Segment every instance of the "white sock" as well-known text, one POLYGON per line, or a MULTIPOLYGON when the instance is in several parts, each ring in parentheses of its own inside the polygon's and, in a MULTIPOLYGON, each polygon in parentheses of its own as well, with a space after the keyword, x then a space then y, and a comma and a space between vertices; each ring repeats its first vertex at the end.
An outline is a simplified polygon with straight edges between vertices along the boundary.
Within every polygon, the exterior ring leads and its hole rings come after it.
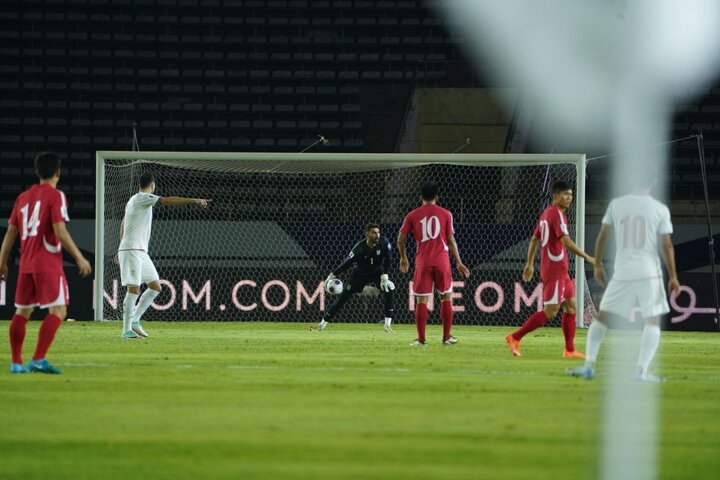
POLYGON ((593 321, 589 327, 586 342, 586 357, 585 366, 593 369, 600 349, 601 344, 608 329, 607 326, 599 321, 593 321))
POLYGON ((641 371, 642 374, 645 374, 657 350, 659 343, 661 331, 659 326, 655 325, 646 325, 642 333, 641 340, 640 351, 638 361, 638 367, 641 371))
POLYGON ((133 320, 133 312, 138 296, 137 294, 134 294, 128 291, 124 299, 123 304, 123 334, 131 330, 131 324, 133 320))
POLYGON ((392 318, 390 317, 386 317, 384 318, 385 326, 391 326, 392 322, 392 318))
POLYGON ((140 300, 137 305, 134 312, 133 317, 133 322, 139 322, 149 306, 153 303, 154 299, 158 296, 160 292, 152 289, 151 288, 147 288, 140 298, 140 300))

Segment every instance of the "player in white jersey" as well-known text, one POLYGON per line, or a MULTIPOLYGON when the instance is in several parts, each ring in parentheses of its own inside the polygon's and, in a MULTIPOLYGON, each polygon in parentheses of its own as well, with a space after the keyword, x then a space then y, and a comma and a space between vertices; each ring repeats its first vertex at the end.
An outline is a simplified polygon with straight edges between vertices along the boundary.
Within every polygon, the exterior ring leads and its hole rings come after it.
POLYGON ((605 276, 602 260, 610 231, 614 229, 614 237, 617 250, 614 265, 614 272, 600 304, 599 316, 590 326, 587 337, 585 366, 568 371, 570 375, 593 379, 595 372, 595 365, 600 346, 608 327, 608 314, 630 319, 636 308, 645 324, 642 334, 636 379, 643 381, 658 381, 657 377, 649 374, 648 369, 659 344, 660 334, 660 316, 669 312, 658 249, 659 243, 669 277, 668 288, 671 292, 679 292, 672 239, 673 228, 668 207, 650 196, 650 191, 656 181, 655 174, 646 172, 643 179, 636 180, 633 193, 611 201, 602 220, 602 226, 596 243, 594 275, 599 284, 604 286, 605 276))
POLYGON ((123 304, 123 338, 139 338, 148 336, 140 322, 142 316, 160 292, 161 288, 157 271, 148 254, 148 248, 152 224, 152 209, 156 204, 174 206, 195 204, 206 207, 211 200, 179 197, 160 197, 154 194, 156 186, 154 175, 145 172, 140 178, 140 191, 130 198, 126 206, 124 218, 121 224, 120 233, 121 240, 118 250, 118 260, 120 268, 122 286, 127 286, 127 292, 123 304), (140 286, 145 283, 149 286, 137 302, 140 286))

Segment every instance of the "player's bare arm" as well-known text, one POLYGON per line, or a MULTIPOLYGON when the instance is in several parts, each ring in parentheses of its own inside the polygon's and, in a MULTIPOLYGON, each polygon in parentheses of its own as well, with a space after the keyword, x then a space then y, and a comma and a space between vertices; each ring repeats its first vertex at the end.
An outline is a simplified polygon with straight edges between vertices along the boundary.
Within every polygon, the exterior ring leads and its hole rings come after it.
POLYGON ((595 252, 594 277, 596 281, 600 286, 604 287, 606 282, 603 260, 604 254, 609 236, 611 232, 611 225, 603 224, 597 238, 595 248, 595 252))
POLYGON ((669 280, 668 283, 668 290, 677 294, 680 290, 680 285, 677 276, 674 251, 671 235, 669 234, 663 234, 660 239, 663 258, 665 264, 668 271, 669 280))
POLYGON ((161 197, 158 201, 160 205, 167 206, 199 205, 202 207, 207 207, 212 200, 210 199, 184 198, 186 197, 161 197))
POLYGON ((91 264, 87 261, 78 248, 67 230, 65 222, 57 222, 53 224, 53 229, 55 234, 62 246, 75 260, 78 267, 78 270, 81 277, 86 277, 90 275, 92 271, 91 264))
POLYGON ((11 249, 17 237, 17 226, 10 224, 8 227, 0 249, 0 280, 6 280, 8 273, 8 262, 11 249))
POLYGON ((533 278, 534 272, 534 263, 538 245, 538 240, 534 235, 530 240, 525 267, 524 268, 522 277, 524 282, 529 282, 533 278))
POLYGON ((454 236, 451 232, 447 238, 450 252, 455 262, 457 270, 465 277, 469 277, 470 273, 469 269, 462 263, 456 241, 454 236))
POLYGON ((570 251, 577 256, 584 258, 589 264, 595 265, 595 257, 591 256, 578 247, 570 237, 564 234, 561 238, 563 245, 570 251))
POLYGON ((400 260, 399 268, 402 273, 407 273, 409 270, 409 262, 407 257, 406 248, 406 244, 407 234, 400 232, 398 236, 397 243, 400 260))

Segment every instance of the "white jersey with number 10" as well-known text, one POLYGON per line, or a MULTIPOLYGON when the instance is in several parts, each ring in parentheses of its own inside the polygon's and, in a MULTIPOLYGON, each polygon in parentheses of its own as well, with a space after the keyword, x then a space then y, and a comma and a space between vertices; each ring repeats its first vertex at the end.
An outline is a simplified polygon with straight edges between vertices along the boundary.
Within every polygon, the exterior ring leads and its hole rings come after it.
POLYGON ((662 272, 658 249, 659 236, 665 234, 672 234, 673 228, 668 207, 662 203, 648 195, 638 195, 630 194, 611 201, 602 220, 603 224, 613 226, 616 245, 616 255, 614 265, 613 279, 620 281, 639 280, 662 277, 662 272))

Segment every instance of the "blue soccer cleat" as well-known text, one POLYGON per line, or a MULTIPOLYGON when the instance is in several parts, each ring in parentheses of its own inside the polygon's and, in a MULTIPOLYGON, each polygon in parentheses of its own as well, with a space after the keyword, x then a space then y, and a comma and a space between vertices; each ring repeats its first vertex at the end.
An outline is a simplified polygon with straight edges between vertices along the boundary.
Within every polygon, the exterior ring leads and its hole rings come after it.
POLYGON ((121 337, 127 339, 136 339, 141 338, 140 335, 139 335, 132 330, 130 330, 121 334, 121 337))
POLYGON ((29 373, 29 371, 27 367, 20 363, 12 363, 11 367, 10 368, 10 372, 13 374, 20 374, 29 373))
POLYGON ((566 370, 566 373, 570 376, 581 378, 584 378, 588 380, 592 380, 595 376, 595 370, 596 369, 584 366, 579 367, 566 370))
POLYGON ((27 367, 30 372, 44 373, 49 374, 62 374, 61 370, 51 365, 48 361, 44 359, 38 360, 30 360, 27 367))

